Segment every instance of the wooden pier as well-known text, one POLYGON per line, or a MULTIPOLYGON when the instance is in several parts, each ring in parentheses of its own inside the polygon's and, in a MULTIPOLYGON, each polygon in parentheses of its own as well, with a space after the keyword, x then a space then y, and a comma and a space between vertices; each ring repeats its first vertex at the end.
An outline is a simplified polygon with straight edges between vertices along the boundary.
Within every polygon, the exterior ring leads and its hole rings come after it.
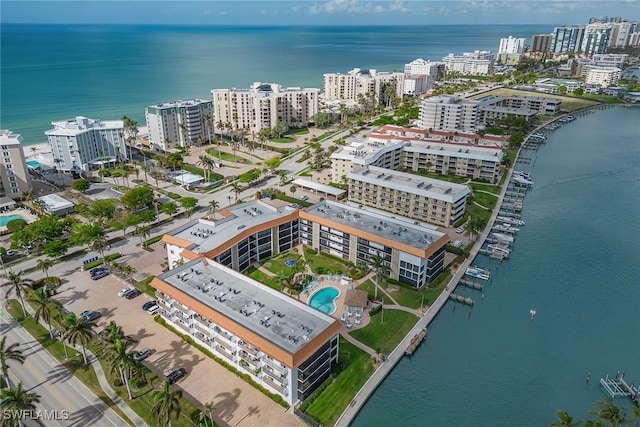
POLYGON ((635 382, 627 383, 624 378, 624 373, 618 373, 615 378, 610 378, 608 375, 604 378, 600 378, 600 383, 605 390, 609 393, 612 398, 619 397, 629 397, 635 404, 640 405, 640 386, 635 386, 635 382))
POLYGON ((425 328, 413 337, 409 344, 405 350, 405 355, 410 356, 412 355, 422 342, 427 336, 427 332, 426 328, 425 328))
POLYGON ((461 278, 463 279, 460 279, 459 284, 469 288, 482 291, 483 289, 483 285, 479 283, 471 281, 471 280, 465 278, 461 278))
POLYGON ((453 300, 453 301, 461 303, 467 305, 472 306, 476 303, 475 302, 472 298, 466 297, 454 293, 450 293, 449 299, 453 300))

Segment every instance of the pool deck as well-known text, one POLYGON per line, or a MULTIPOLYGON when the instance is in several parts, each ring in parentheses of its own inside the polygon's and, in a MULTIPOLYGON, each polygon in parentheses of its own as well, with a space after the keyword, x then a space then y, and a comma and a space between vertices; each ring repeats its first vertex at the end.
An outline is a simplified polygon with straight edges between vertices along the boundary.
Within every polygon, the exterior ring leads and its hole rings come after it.
MULTIPOLYGON (((28 209, 21 208, 17 208, 0 214, 3 216, 18 215, 25 219, 29 223, 35 222, 38 218, 37 216, 31 213, 28 209)), ((6 226, 0 226, 0 234, 3 234, 7 232, 6 226)))

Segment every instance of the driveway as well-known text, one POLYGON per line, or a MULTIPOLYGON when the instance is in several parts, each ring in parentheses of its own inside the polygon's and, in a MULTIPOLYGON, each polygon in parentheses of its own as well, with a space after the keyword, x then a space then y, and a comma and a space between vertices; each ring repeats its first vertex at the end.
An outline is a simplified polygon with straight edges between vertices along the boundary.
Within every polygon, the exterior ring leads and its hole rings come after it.
POLYGON ((97 321, 99 331, 112 320, 122 327, 125 333, 134 337, 138 342, 133 349, 148 347, 155 352, 144 362, 150 369, 159 375, 163 375, 176 368, 183 367, 187 369, 188 375, 176 384, 184 393, 200 402, 213 402, 216 408, 213 415, 221 425, 236 426, 300 426, 304 425, 298 418, 285 412, 283 408, 270 399, 165 328, 154 321, 153 317, 141 309, 142 304, 151 299, 145 294, 131 300, 116 296, 118 291, 127 285, 113 274, 97 281, 90 280, 88 272, 75 271, 65 277, 65 283, 60 286, 59 292, 55 297, 63 303, 66 308, 76 313, 86 310, 95 310, 100 312, 103 316, 97 321))

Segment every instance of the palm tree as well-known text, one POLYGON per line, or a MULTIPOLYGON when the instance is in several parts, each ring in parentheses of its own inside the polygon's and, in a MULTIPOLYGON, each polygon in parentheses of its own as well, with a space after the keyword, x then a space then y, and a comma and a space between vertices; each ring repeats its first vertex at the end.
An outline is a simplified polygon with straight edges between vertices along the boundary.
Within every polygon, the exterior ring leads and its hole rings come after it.
POLYGON ((166 379, 162 384, 162 390, 156 391, 153 397, 153 405, 151 409, 151 414, 158 423, 159 426, 171 426, 171 422, 172 414, 176 418, 180 415, 181 409, 179 400, 182 396, 182 392, 179 390, 172 390, 171 386, 166 379))
POLYGON ((203 406, 199 413, 198 420, 200 426, 204 422, 206 427, 213 427, 214 425, 212 414, 213 410, 215 410, 215 406, 214 406, 213 402, 206 402, 203 406))
POLYGON ((8 368, 9 368, 7 363, 10 359, 22 364, 24 363, 25 357, 20 349, 18 348, 20 344, 16 343, 8 345, 6 341, 7 337, 5 335, 0 341, 0 367, 2 374, 5 379, 6 386, 9 386, 8 368))
POLYGON ((607 423, 611 427, 615 427, 624 422, 625 420, 625 416, 624 412, 619 407, 614 404, 611 399, 604 399, 599 401, 594 404, 597 410, 590 412, 595 415, 601 420, 607 423))
POLYGON ((95 325, 95 323, 89 321, 83 317, 77 317, 73 312, 64 318, 67 326, 64 336, 69 342, 72 345, 80 344, 82 349, 84 362, 85 366, 88 363, 85 346, 92 337, 92 329, 95 325))
POLYGON ((112 342, 105 341, 101 349, 100 356, 106 358, 109 362, 109 367, 112 375, 118 374, 122 383, 126 386, 129 400, 133 399, 129 383, 129 381, 134 371, 138 364, 134 357, 134 352, 128 351, 127 349, 129 342, 117 338, 112 342))
POLYGON ((34 319, 37 323, 41 317, 44 319, 48 326, 51 338, 54 338, 53 331, 51 324, 51 313, 50 304, 55 303, 55 300, 51 298, 48 290, 44 287, 34 291, 33 296, 27 300, 35 305, 35 310, 34 319))
POLYGON ((109 343, 114 343, 118 340, 125 342, 127 344, 132 344, 137 342, 137 340, 131 336, 125 335, 123 330, 121 326, 117 325, 115 321, 111 321, 104 329, 102 335, 102 340, 109 343))
POLYGON ((22 277, 24 271, 14 272, 13 270, 9 270, 7 277, 9 282, 5 282, 2 286, 11 287, 14 292, 20 300, 22 305, 23 316, 27 318, 27 314, 24 301, 23 296, 28 285, 22 277))
POLYGON ((550 423, 550 427, 573 427, 577 426, 582 422, 578 421, 574 422, 572 417, 570 416, 568 412, 561 410, 557 410, 556 414, 559 420, 551 424, 550 423))
POLYGON ((218 201, 214 200, 211 200, 209 203, 209 215, 215 217, 215 214, 217 210, 220 206, 218 201))
POLYGON ((97 251, 101 256, 103 260, 103 264, 107 263, 106 262, 104 251, 110 247, 109 243, 104 235, 98 235, 91 241, 90 248, 93 251, 97 251))
POLYGON ((201 166, 204 172, 204 175, 205 181, 209 181, 208 174, 209 169, 208 166, 210 159, 205 155, 201 155, 200 154, 199 159, 196 163, 196 166, 201 166))
POLYGON ((30 393, 23 385, 20 381, 16 387, 17 388, 5 388, 0 391, 0 408, 4 415, 11 414, 11 418, 7 420, 7 416, 3 417, 8 423, 3 422, 2 426, 18 426, 22 425, 22 417, 21 415, 23 411, 36 411, 36 406, 40 401, 40 396, 36 393, 30 393))
POLYGON ((46 258, 48 259, 39 260, 36 266, 39 269, 48 277, 48 271, 54 264, 54 263, 52 259, 46 258))
POLYGON ((478 217, 472 217, 467 221, 465 233, 466 234, 471 237, 472 241, 475 242, 482 231, 485 227, 485 221, 478 217))
POLYGON ((232 185, 231 191, 234 192, 235 196, 235 201, 237 201, 239 196, 243 191, 242 187, 236 182, 235 181, 232 185))
POLYGON ((378 290, 379 282, 381 278, 388 275, 388 269, 385 263, 384 257, 383 257, 378 250, 375 256, 370 257, 369 261, 369 265, 371 269, 375 274, 375 282, 374 299, 377 299, 377 294, 378 290))

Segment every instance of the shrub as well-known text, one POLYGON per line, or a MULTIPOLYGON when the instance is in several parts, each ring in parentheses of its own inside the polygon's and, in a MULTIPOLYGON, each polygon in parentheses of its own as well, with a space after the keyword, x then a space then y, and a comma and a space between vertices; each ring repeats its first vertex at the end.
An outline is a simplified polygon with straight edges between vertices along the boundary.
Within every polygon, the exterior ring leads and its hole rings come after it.
POLYGON ((15 219, 10 221, 6 224, 7 230, 11 233, 21 230, 27 225, 27 222, 23 219, 15 219))
MULTIPOLYGON (((83 265, 82 269, 85 271, 97 266, 101 265, 103 264, 103 260, 104 259, 100 258, 99 259, 83 265)), ((123 255, 119 252, 105 256, 105 261, 108 262, 117 259, 123 255)))
POLYGON ((172 192, 168 192, 167 195, 170 198, 174 200, 178 200, 181 199, 182 196, 176 193, 172 192))

